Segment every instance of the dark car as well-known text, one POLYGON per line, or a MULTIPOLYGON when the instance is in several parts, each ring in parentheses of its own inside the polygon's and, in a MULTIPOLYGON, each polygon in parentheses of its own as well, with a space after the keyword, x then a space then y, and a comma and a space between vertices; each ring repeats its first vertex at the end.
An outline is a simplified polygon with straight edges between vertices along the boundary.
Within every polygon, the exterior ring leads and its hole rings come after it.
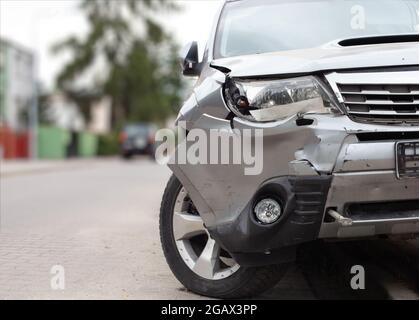
POLYGON ((120 138, 121 154, 125 159, 128 159, 135 155, 149 155, 154 159, 155 142, 154 138, 156 130, 156 128, 153 124, 143 123, 137 123, 133 124, 126 125, 120 134, 120 138))

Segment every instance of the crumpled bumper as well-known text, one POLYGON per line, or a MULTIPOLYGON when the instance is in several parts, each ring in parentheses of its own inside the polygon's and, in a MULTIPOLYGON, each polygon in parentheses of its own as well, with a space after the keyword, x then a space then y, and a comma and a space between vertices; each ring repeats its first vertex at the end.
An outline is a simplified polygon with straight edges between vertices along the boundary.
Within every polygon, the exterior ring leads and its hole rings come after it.
POLYGON ((343 226, 337 222, 326 219, 322 224, 319 234, 319 238, 343 238, 364 237, 380 235, 419 233, 419 178, 407 178, 399 179, 396 170, 396 141, 408 141, 416 138, 419 142, 419 130, 413 127, 409 128, 417 131, 407 131, 406 128, 392 127, 391 131, 379 132, 380 126, 376 126, 376 132, 368 133, 361 131, 354 133, 357 140, 343 145, 337 158, 335 167, 332 173, 332 181, 326 204, 326 214, 329 207, 352 219, 352 224, 348 226, 343 226), (393 212, 385 209, 391 205, 393 212))
POLYGON ((251 265, 292 259, 291 249, 300 243, 322 238, 336 238, 370 236, 378 234, 411 233, 419 232, 419 216, 411 213, 409 218, 380 219, 356 221, 350 226, 343 226, 327 217, 327 209, 332 208, 345 216, 350 205, 356 203, 395 202, 419 200, 419 179, 397 179, 395 169, 395 137, 400 137, 400 133, 408 133, 419 140, 419 128, 409 127, 364 124, 354 122, 345 116, 321 115, 306 115, 305 118, 314 121, 301 124, 297 123, 295 118, 281 122, 265 124, 252 123, 236 118, 231 122, 204 115, 194 125, 204 131, 216 128, 225 130, 240 129, 264 129, 263 170, 258 176, 247 176, 243 174, 243 167, 239 165, 191 165, 173 164, 169 166, 188 191, 212 236, 240 263, 251 265), (269 226, 257 224, 253 215, 254 202, 260 192, 269 184, 275 185, 285 204, 285 212, 279 221, 269 226), (390 138, 384 140, 380 139, 381 132, 390 138), (370 134, 369 138, 365 138, 364 134, 370 134), (274 254, 281 251, 285 254, 274 254))

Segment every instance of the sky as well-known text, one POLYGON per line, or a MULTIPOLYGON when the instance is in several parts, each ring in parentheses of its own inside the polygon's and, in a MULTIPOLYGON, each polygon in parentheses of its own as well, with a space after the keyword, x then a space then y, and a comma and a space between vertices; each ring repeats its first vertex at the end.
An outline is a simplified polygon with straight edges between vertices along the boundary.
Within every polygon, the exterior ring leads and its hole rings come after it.
MULTIPOLYGON (((31 50, 37 55, 37 72, 42 85, 47 89, 52 89, 54 85, 54 79, 61 66, 71 56, 65 55, 55 56, 50 53, 50 49, 53 44, 73 34, 81 36, 87 32, 88 26, 82 14, 77 8, 78 0, 0 0, 0 36, 31 50)), ((200 48, 204 47, 213 24, 215 15, 223 0, 169 0, 178 2, 183 8, 182 12, 170 15, 166 15, 158 18, 163 20, 168 29, 172 32, 180 45, 182 46, 194 40, 198 41, 200 48)))

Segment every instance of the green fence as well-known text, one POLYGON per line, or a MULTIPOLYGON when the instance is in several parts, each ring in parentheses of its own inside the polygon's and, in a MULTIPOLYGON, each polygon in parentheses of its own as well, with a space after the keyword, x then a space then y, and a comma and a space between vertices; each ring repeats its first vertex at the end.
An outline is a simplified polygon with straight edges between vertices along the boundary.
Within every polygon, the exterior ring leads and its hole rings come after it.
MULTIPOLYGON (((67 148, 71 142, 72 136, 70 132, 64 129, 46 126, 40 126, 38 129, 38 157, 41 159, 63 159, 67 157, 67 148)), ((77 140, 76 139, 77 149, 77 155, 83 157, 92 157, 97 155, 98 147, 98 137, 92 133, 81 132, 76 134, 77 140)))
POLYGON ((78 155, 82 157, 92 157, 96 155, 97 155, 98 145, 98 137, 95 135, 90 133, 82 132, 78 134, 78 155))
POLYGON ((38 128, 38 157, 42 159, 61 159, 66 158, 67 146, 70 141, 70 136, 69 132, 63 129, 52 127, 42 126, 38 128))

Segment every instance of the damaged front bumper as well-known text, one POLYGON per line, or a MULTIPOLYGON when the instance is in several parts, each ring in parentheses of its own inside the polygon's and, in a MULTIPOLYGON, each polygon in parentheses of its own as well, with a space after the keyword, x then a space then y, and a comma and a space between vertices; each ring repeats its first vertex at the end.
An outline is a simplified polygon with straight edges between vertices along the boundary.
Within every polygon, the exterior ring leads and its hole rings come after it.
POLYGON ((305 115, 305 122, 297 121, 297 117, 273 123, 256 123, 237 118, 230 121, 217 118, 204 114, 195 123, 195 127, 208 131, 215 128, 227 131, 249 129, 263 129, 263 166, 260 175, 245 176, 241 165, 201 164, 193 165, 171 164, 171 169, 188 191, 212 237, 218 241, 241 265, 260 265, 293 260, 295 245, 321 238, 350 238, 389 234, 419 233, 419 203, 419 179, 398 179, 396 172, 396 143, 406 137, 419 139, 418 127, 410 127, 356 123, 344 115, 305 115), (269 194, 276 193, 283 202, 285 209, 280 219, 272 225, 262 225, 255 220, 253 212, 255 201, 264 193, 269 194), (352 224, 344 226, 327 214, 328 210, 333 210, 352 220, 352 224), (392 210, 384 210, 389 203, 392 210))

